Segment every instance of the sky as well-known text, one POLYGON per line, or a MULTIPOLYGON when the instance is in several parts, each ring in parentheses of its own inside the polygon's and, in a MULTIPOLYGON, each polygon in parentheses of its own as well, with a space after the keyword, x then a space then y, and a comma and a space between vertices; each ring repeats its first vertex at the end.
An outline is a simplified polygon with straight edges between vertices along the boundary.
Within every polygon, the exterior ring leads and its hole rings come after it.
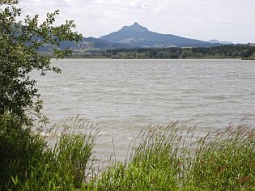
POLYGON ((180 36, 190 38, 208 41, 214 39, 222 41, 230 41, 234 43, 255 43, 255 0, 20 0, 19 7, 22 8, 22 15, 24 16, 28 14, 32 16, 38 13, 42 21, 46 14, 55 10, 60 10, 60 15, 57 19, 57 24, 61 24, 67 20, 74 20, 78 32, 83 34, 84 37, 99 37, 119 30, 124 26, 129 26, 136 22, 154 32, 165 34, 171 34, 180 36))

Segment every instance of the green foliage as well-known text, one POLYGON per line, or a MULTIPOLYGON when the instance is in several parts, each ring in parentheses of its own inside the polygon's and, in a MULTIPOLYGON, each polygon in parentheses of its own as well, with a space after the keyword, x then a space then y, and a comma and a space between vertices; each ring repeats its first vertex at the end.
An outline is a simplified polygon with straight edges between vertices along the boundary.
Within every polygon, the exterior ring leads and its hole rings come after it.
POLYGON ((160 48, 144 48, 124 49, 126 48, 118 49, 109 49, 104 52, 100 52, 98 51, 90 53, 78 53, 73 57, 96 58, 103 58, 126 59, 198 59, 207 58, 211 59, 228 58, 235 58, 250 59, 254 58, 255 50, 255 46, 245 45, 221 45, 223 46, 201 47, 190 47, 182 48, 178 47, 160 48))
POLYGON ((181 165, 178 154, 180 151, 181 143, 180 134, 183 129, 178 127, 176 122, 166 127, 154 127, 147 131, 143 131, 137 138, 138 142, 134 146, 134 150, 131 154, 129 159, 124 163, 119 163, 102 174, 101 178, 97 181, 97 189, 100 190, 178 190, 179 186, 179 179, 181 172, 181 165))
MULTIPOLYGON (((85 171, 87 169, 94 170, 88 165, 92 162, 93 163, 94 158, 91 158, 93 153, 92 149, 94 147, 98 132, 96 128, 92 124, 89 128, 85 128, 88 124, 83 123, 76 118, 74 121, 72 119, 72 124, 66 124, 63 126, 64 130, 61 134, 53 150, 53 152, 57 160, 61 165, 62 170, 61 174, 67 174, 70 178, 70 174, 73 178, 72 183, 76 188, 80 188, 84 182, 86 178, 85 171)), ((93 176, 93 171, 91 171, 90 173, 90 176, 93 176)))
POLYGON ((200 138, 194 137, 195 129, 181 126, 177 122, 166 127, 156 126, 144 131, 138 136, 128 157, 125 162, 119 162, 112 166, 106 169, 100 174, 95 174, 93 164, 95 160, 93 156, 93 148, 99 131, 91 124, 82 122, 78 119, 70 120, 70 122, 58 127, 51 129, 44 133, 45 136, 40 136, 31 132, 30 128, 24 128, 22 120, 17 116, 4 114, 0 118, 0 190, 122 190, 200 190, 254 190, 255 180, 255 129, 244 125, 233 126, 207 134, 206 136, 200 138))
POLYGON ((191 170, 190 174, 188 175, 190 184, 203 189, 210 190, 249 190, 254 189, 255 181, 255 133, 254 129, 249 128, 245 126, 239 126, 237 127, 228 127, 227 129, 208 134, 208 135, 200 139, 198 143, 199 148, 195 154, 195 158, 191 170))
POLYGON ((28 110, 40 117, 40 110, 42 106, 39 97, 38 91, 35 87, 36 81, 29 76, 30 72, 34 70, 39 70, 43 76, 48 71, 60 72, 60 69, 50 65, 51 63, 50 58, 40 54, 39 50, 45 47, 52 50, 56 58, 62 58, 70 54, 72 50, 68 49, 60 50, 59 47, 61 41, 68 40, 78 42, 82 37, 71 29, 75 27, 73 21, 66 21, 66 23, 59 26, 54 26, 55 18, 59 13, 59 11, 47 14, 46 20, 40 24, 38 14, 32 17, 28 16, 22 21, 17 20, 22 11, 18 6, 18 0, 3 0, 0 4, 0 58, 1 56, 0 65, 0 114, 6 112, 15 114, 21 118, 25 122, 29 122, 27 112, 28 110))
POLYGON ((97 181, 96 186, 97 190, 182 190, 186 191, 211 190, 255 190, 255 178, 255 129, 242 125, 235 127, 231 127, 211 133, 201 138, 194 137, 194 128, 188 128, 175 123, 167 127, 155 127, 146 132, 142 133, 138 138, 138 142, 133 153, 131 153, 131 158, 123 163, 118 163, 104 172, 97 181))
POLYGON ((51 136, 47 138, 47 141, 37 134, 32 134, 30 129, 26 129, 16 126, 19 125, 23 125, 19 118, 12 116, 0 117, 0 152, 1 156, 0 161, 0 190, 66 190, 87 189, 89 185, 85 180, 94 173, 92 166, 95 159, 92 155, 94 145, 98 132, 94 126, 80 121, 78 119, 72 120, 70 124, 64 124, 61 128, 61 134, 58 138, 51 130, 46 133, 51 136), (47 142, 52 144, 56 141, 55 146, 46 144, 47 142))
POLYGON ((13 115, 7 115, 1 116, 0 114, 0 176, 0 190, 6 189, 6 186, 9 185, 7 188, 13 188, 11 177, 17 177, 21 180, 24 181, 29 175, 31 171, 30 166, 34 165, 36 161, 34 161, 35 158, 40 159, 43 155, 43 151, 45 144, 41 138, 36 135, 32 135, 29 128, 22 128, 23 123, 17 116, 13 115))

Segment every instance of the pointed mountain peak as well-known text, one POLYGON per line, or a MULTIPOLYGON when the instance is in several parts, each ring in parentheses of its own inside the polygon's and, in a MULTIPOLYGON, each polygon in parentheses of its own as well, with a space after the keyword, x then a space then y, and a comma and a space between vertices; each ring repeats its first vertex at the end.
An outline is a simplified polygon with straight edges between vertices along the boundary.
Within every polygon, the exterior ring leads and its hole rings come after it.
POLYGON ((130 26, 137 27, 143 27, 140 25, 136 22, 135 21, 133 25, 130 26))
POLYGON ((140 25, 136 22, 134 24, 130 26, 126 26, 122 27, 120 31, 128 31, 141 32, 148 31, 148 29, 147 28, 140 25))

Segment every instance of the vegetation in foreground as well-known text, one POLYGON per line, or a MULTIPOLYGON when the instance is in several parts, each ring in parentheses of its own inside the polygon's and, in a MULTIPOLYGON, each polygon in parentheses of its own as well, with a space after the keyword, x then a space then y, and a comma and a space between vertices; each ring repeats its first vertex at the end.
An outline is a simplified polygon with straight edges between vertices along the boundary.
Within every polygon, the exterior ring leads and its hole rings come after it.
POLYGON ((93 164, 96 160, 93 149, 98 135, 98 129, 89 123, 84 123, 76 119, 62 126, 61 132, 53 132, 54 128, 46 132, 47 136, 42 136, 38 133, 32 133, 30 128, 21 127, 19 119, 14 116, 0 116, 0 151, 1 156, 0 163, 0 190, 122 190, 255 190, 255 132, 253 128, 244 125, 232 126, 210 133, 203 137, 195 137, 195 128, 191 128, 174 123, 166 127, 156 126, 141 132, 134 143, 126 161, 116 163, 99 172, 93 164))
POLYGON ((165 127, 155 127, 146 132, 142 132, 138 139, 139 141, 129 159, 124 163, 119 163, 103 173, 96 182, 95 187, 98 190, 255 190, 255 185, 254 173, 255 167, 254 130, 244 125, 236 126, 231 126, 221 130, 211 133, 199 138, 194 136, 195 129, 179 125, 175 123, 165 127))
POLYGON ((94 173, 90 167, 95 159, 92 158, 92 150, 97 136, 96 129, 91 124, 88 132, 88 128, 84 128, 85 124, 79 123, 75 119, 72 125, 68 124, 63 125, 61 133, 53 132, 54 128, 47 131, 46 134, 52 136, 40 136, 39 132, 35 133, 28 127, 22 127, 22 124, 18 117, 12 115, 8 116, 0 116, 0 149, 1 155, 0 164, 0 190, 74 190, 77 188, 83 188, 85 181, 84 177, 90 173, 94 173))

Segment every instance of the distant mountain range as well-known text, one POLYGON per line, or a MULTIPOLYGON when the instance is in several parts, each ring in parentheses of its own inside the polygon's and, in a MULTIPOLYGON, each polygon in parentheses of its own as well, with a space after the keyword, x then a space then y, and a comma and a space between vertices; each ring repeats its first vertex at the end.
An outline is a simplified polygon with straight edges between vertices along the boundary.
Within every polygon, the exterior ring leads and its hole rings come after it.
POLYGON ((222 45, 229 44, 233 44, 230 42, 224 42, 226 41, 221 42, 217 40, 205 41, 188 38, 183 37, 170 34, 163 34, 150 31, 145 27, 141 26, 136 21, 133 25, 129 26, 124 26, 118 31, 102 36, 99 38, 90 37, 86 38, 83 38, 83 41, 77 45, 69 42, 65 42, 61 45, 65 47, 68 46, 73 49, 87 51, 85 52, 94 51, 100 51, 109 49, 126 48, 143 48, 147 47, 150 48, 161 47, 159 48, 166 47, 209 47, 222 45))
POLYGON ((163 34, 149 31, 148 29, 140 25, 136 22, 134 24, 130 26, 126 26, 122 27, 119 31, 110 33, 110 34, 100 37, 100 39, 108 41, 114 43, 121 43, 126 44, 133 47, 203 47, 201 46, 206 47, 212 46, 212 43, 204 41, 193 39, 178 36, 170 34, 163 34))

